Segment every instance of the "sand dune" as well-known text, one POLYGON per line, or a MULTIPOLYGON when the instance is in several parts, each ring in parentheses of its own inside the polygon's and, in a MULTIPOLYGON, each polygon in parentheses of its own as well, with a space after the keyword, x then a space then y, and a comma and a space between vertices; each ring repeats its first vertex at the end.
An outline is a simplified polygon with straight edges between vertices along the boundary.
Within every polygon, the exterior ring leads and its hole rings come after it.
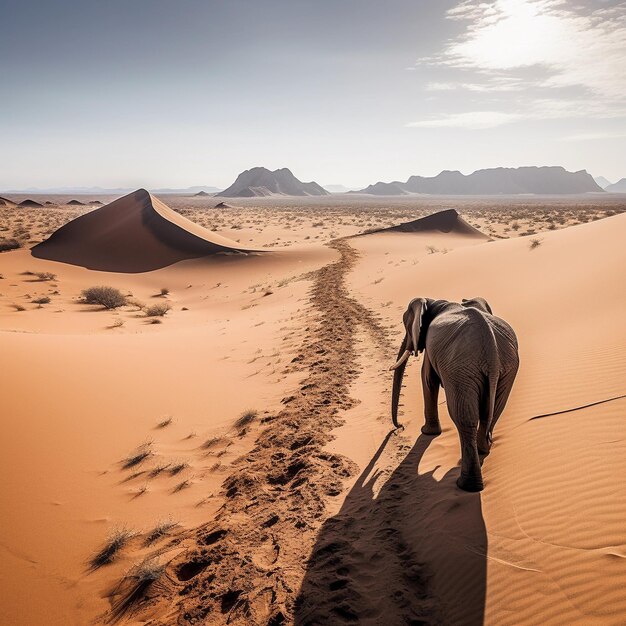
POLYGON ((7 207, 13 207, 17 204, 8 199, 3 197, 0 197, 0 206, 7 207))
POLYGON ((394 226, 374 230, 367 233, 368 234, 387 232, 418 233, 442 233, 456 235, 460 235, 485 239, 489 238, 465 221, 454 208, 442 211, 438 212, 419 219, 407 222, 394 226))
MULTIPOLYGON (((411 554, 418 569, 413 610, 435 607, 444 623, 512 625, 555 624, 618 624, 626 609, 623 585, 626 578, 624 520, 626 507, 621 477, 626 470, 623 442, 626 438, 626 425, 619 417, 626 405, 626 336, 623 315, 626 305, 624 282, 626 215, 536 236, 496 242, 430 255, 413 265, 410 245, 394 249, 406 262, 385 267, 383 281, 374 285, 370 279, 386 260, 389 248, 383 234, 351 240, 364 257, 350 280, 354 295, 395 325, 396 344, 401 336, 400 318, 408 300, 418 295, 456 300, 482 294, 497 312, 514 326, 520 341, 521 368, 510 402, 495 432, 495 445, 483 468, 487 487, 481 496, 462 494, 453 488, 459 455, 457 434, 444 411, 444 434, 433 440, 418 438, 423 412, 418 364, 414 362, 403 392, 405 433, 392 441, 360 479, 364 484, 379 472, 385 477, 369 488, 356 490, 336 522, 346 526, 346 515, 373 510, 372 499, 389 512, 406 560, 411 554)), ((361 399, 372 420, 388 421, 388 386, 382 389, 375 359, 364 365, 361 399)), ((358 437, 374 455, 376 440, 348 426, 334 449, 349 455, 358 437)), ((377 597, 392 586, 385 577, 384 587, 365 587, 357 573, 349 585, 362 596, 377 597)), ((321 614, 332 609, 315 590, 324 577, 313 569, 303 588, 320 601, 321 614)), ((368 532, 369 521, 359 518, 349 526, 359 536, 368 532)), ((317 539, 320 546, 333 532, 334 524, 317 539)), ((348 552, 337 563, 355 560, 348 552)), ((378 553, 390 546, 379 542, 378 553)), ((358 616, 360 607, 349 605, 358 616)))
MULTIPOLYGON (((619 624, 626 608, 623 589, 626 572, 625 422, 626 330, 623 323, 626 214, 528 237, 491 241, 451 210, 326 245, 318 242, 258 257, 192 256, 145 273, 93 272, 86 263, 62 264, 21 250, 0 254, 2 275, 0 368, 7 372, 2 468, 7 483, 0 576, 9 594, 0 611, 0 621, 18 624, 104 623, 116 611, 131 623, 191 621, 239 625, 350 623, 392 626, 414 622, 499 626, 619 624), (401 317, 409 299, 419 295, 455 300, 481 295, 517 330, 522 367, 509 404, 495 432, 495 445, 484 465, 485 492, 470 494, 457 490, 459 443, 441 395, 442 436, 419 436, 423 416, 418 362, 411 358, 402 395, 404 431, 390 433, 390 373, 402 334, 401 317), (159 326, 131 305, 114 312, 79 303, 80 289, 97 283, 112 285, 147 303, 167 301, 173 307, 159 326), (125 525, 138 532, 113 563, 86 574, 85 567, 111 530, 125 525), (129 573, 148 556, 166 568, 137 604, 126 604, 129 573), (152 455, 137 470, 124 469, 119 460, 148 438, 152 455), (146 545, 147 532, 169 515, 181 525, 154 545, 146 545), (237 418, 246 407, 260 411, 242 427, 237 418), (180 475, 161 468, 186 462, 180 475), (41 282, 37 273, 56 272, 54 280, 41 282), (34 305, 45 294, 52 303, 34 305), (169 414, 172 424, 157 426, 169 414)), ((162 261, 182 254, 161 232, 176 229, 214 246, 216 236, 173 213, 143 190, 84 216, 96 216, 118 205, 110 220, 76 221, 54 246, 91 261, 91 250, 106 251, 126 268, 145 256, 162 261)), ((292 227, 314 235, 316 218, 292 227)), ((364 228, 361 212, 344 234, 364 228)), ((382 225, 414 216, 408 208, 382 225)))
POLYGON ((255 251, 195 224, 169 208, 142 188, 132 193, 90 213, 79 217, 59 229, 44 242, 34 247, 32 253, 34 257, 78 265, 97 270, 121 272, 144 272, 167 266, 183 260, 217 254, 229 254, 255 251))
POLYGON ((42 204, 34 200, 30 199, 25 199, 18 204, 18 206, 23 207, 30 207, 39 208, 43 206, 42 204))

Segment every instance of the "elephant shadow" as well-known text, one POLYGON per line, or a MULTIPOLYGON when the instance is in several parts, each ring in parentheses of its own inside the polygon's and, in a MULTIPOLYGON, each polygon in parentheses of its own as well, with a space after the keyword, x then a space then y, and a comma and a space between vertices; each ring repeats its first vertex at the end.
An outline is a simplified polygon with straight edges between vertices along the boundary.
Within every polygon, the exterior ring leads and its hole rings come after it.
POLYGON ((323 524, 308 561, 306 573, 295 603, 294 622, 296 626, 355 624, 405 625, 410 624, 461 624, 468 626, 484 624, 485 607, 487 536, 481 509, 480 494, 460 491, 455 484, 459 468, 452 468, 440 481, 434 478, 433 472, 418 474, 418 466, 433 438, 422 434, 411 448, 403 437, 389 433, 348 494, 339 512, 323 524), (408 453, 387 478, 375 467, 388 446, 397 455, 408 453), (377 491, 376 484, 384 481, 383 486, 377 491))

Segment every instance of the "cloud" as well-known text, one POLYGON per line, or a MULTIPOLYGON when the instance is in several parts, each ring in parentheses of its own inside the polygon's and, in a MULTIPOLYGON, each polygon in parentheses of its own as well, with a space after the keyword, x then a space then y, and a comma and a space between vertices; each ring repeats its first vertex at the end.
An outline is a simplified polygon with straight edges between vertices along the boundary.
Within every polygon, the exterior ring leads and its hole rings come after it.
MULTIPOLYGON (((464 24, 464 30, 456 37, 448 41, 439 53, 419 60, 417 66, 428 65, 437 67, 443 80, 426 84, 427 91, 465 90, 479 96, 482 92, 493 110, 499 104, 508 111, 513 103, 521 115, 503 114, 499 119, 495 111, 449 115, 440 119, 441 125, 454 121, 491 120, 554 118, 555 114, 571 117, 626 117, 626 3, 622 2, 612 6, 597 0, 587 0, 585 5, 561 0, 464 0, 448 11, 447 18, 464 24), (454 75, 455 80, 446 80, 446 70, 454 75)), ((416 125, 434 124, 427 120, 416 125)), ((481 104, 473 99, 473 107, 481 104)))
POLYGON ((579 141, 590 141, 612 139, 618 139, 626 137, 626 132, 621 132, 608 132, 586 133, 579 134, 566 136, 561 138, 562 141, 570 141, 574 142, 579 141))
POLYGON ((449 114, 437 119, 424 120, 408 123, 407 127, 424 128, 453 128, 484 129, 496 127, 519 120, 521 116, 497 111, 475 111, 455 114, 449 114))
MULTIPOLYGON (((528 120, 543 120, 600 116, 600 111, 596 102, 592 100, 573 101, 545 98, 537 98, 518 107, 517 112, 495 110, 469 111, 445 114, 437 118, 431 118, 408 123, 406 127, 421 128, 452 128, 485 129, 528 120)), ((509 103, 508 108, 512 108, 509 103)))

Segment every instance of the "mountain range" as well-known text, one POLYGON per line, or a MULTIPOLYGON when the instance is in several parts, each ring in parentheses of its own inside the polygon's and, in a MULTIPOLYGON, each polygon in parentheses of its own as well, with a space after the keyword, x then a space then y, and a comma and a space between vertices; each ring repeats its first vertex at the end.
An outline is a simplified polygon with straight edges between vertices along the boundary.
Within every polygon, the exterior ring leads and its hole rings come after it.
POLYGON ((606 192, 613 193, 626 193, 626 178, 623 178, 613 184, 608 185, 605 189, 606 192))
POLYGON ((612 184, 610 181, 603 176, 598 176, 594 177, 594 179, 597 184, 604 189, 612 184))
MULTIPOLYGON (((445 170, 433 177, 412 176, 406 181, 378 182, 360 190, 337 184, 322 186, 315 182, 301 182, 287 167, 272 171, 264 167, 255 167, 240 173, 233 184, 223 191, 213 186, 194 186, 183 188, 161 188, 150 190, 155 194, 173 194, 201 196, 240 197, 260 197, 276 195, 293 196, 323 196, 332 193, 345 193, 390 196, 417 194, 451 195, 574 194, 596 192, 626 193, 626 177, 613 184, 602 176, 594 178, 584 170, 570 172, 559 166, 480 169, 467 176, 458 171, 445 170)), ((31 188, 7 190, 3 193, 26 194, 124 195, 130 192, 129 188, 73 187, 31 188)))
POLYGON ((570 172, 559 166, 545 167, 495 168, 478 170, 469 175, 465 175, 458 171, 445 170, 433 177, 411 176, 406 182, 394 181, 389 183, 379 182, 354 193, 377 195, 429 194, 436 195, 487 195, 510 194, 574 194, 592 192, 602 192, 603 190, 585 170, 570 172))

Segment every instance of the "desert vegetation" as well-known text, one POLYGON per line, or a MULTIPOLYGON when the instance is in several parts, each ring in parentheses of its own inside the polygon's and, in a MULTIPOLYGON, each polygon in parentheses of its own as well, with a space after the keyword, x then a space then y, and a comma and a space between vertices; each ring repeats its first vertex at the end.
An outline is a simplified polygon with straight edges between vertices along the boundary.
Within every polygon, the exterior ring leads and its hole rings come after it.
POLYGON ((136 535, 136 532, 130 530, 124 527, 114 530, 110 533, 101 549, 89 560, 89 569, 94 570, 111 563, 118 555, 136 535))
POLYGON ((147 547, 170 535, 174 529, 178 527, 178 523, 170 519, 166 519, 158 522, 145 536, 144 542, 147 547))
POLYGON ((88 304, 96 304, 100 305, 106 309, 114 309, 127 305, 127 298, 121 291, 113 287, 107 286, 94 286, 83 290, 82 295, 83 301, 88 304))
POLYGON ((171 305, 166 302, 149 305, 145 307, 144 310, 146 316, 151 318, 156 317, 161 317, 166 316, 167 312, 171 310, 171 305))
POLYGON ((14 250, 20 248, 22 244, 17 240, 15 239, 0 239, 0 252, 4 252, 14 250))
POLYGON ((152 444, 150 441, 142 444, 134 451, 121 461, 122 469, 130 469, 138 466, 153 455, 152 444))

